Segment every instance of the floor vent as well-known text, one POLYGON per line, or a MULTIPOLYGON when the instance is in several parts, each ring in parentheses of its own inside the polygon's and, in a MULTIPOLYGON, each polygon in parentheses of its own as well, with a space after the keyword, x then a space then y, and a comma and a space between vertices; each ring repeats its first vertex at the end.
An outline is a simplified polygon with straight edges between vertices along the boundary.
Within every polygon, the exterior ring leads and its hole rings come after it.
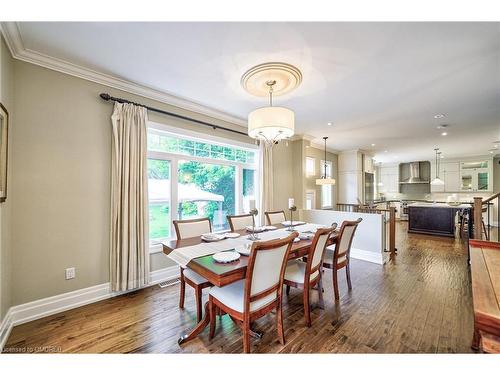
POLYGON ((160 288, 163 288, 171 286, 176 284, 180 282, 180 279, 178 278, 176 278, 174 279, 162 282, 158 284, 160 288))

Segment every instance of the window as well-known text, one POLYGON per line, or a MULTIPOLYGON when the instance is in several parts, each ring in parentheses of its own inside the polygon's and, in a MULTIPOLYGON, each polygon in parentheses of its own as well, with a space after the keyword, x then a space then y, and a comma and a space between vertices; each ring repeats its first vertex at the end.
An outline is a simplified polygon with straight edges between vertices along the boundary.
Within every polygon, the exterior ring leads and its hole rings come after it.
POLYGON ((249 211, 249 207, 254 203, 258 207, 257 200, 258 173, 257 166, 257 150, 250 147, 235 146, 207 136, 207 140, 198 138, 193 134, 180 135, 171 130, 160 130, 159 126, 152 124, 148 130, 148 159, 149 229, 150 242, 155 243, 175 236, 172 223, 176 219, 189 219, 209 216, 214 231, 229 229, 226 216, 249 211))
POLYGON ((315 174, 315 158, 310 157, 306 157, 306 175, 307 177, 314 176, 315 174))
POLYGON ((306 192, 306 209, 310 210, 315 208, 315 197, 316 195, 314 190, 311 190, 306 192))
MULTIPOLYGON (((332 206, 332 185, 322 185, 321 188, 321 204, 322 208, 331 208, 332 206)), ((333 162, 329 161, 326 164, 326 177, 332 177, 332 163, 333 162)), ((322 159, 320 163, 321 173, 324 174, 325 172, 325 163, 322 159)))

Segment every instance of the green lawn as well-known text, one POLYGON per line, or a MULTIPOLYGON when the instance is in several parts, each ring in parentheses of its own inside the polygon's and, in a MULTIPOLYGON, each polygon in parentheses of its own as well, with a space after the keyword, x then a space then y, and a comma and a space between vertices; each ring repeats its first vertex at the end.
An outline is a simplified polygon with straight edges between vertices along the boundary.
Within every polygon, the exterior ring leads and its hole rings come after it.
POLYGON ((149 204, 149 218, 150 216, 149 225, 149 233, 150 239, 165 238, 170 236, 170 231, 169 208, 169 204, 149 204))

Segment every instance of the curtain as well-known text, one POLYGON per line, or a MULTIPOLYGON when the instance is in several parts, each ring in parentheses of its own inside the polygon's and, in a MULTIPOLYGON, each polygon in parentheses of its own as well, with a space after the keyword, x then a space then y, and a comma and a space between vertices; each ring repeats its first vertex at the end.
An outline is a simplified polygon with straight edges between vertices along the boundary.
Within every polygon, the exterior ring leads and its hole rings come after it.
POLYGON ((111 287, 113 291, 125 291, 141 287, 149 283, 149 260, 147 170, 147 113, 146 108, 129 104, 115 103, 112 119, 112 159, 111 192, 111 223, 110 256, 110 273, 111 287))
POLYGON ((273 168, 272 145, 268 145, 262 141, 260 143, 260 190, 260 207, 259 209, 260 223, 264 225, 265 221, 264 212, 273 210, 273 168))

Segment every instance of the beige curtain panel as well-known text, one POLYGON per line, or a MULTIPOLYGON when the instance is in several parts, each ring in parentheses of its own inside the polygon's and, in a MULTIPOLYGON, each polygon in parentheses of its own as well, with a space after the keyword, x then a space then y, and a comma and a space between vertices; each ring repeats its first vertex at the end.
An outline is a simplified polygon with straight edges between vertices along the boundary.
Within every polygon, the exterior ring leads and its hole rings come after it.
POLYGON ((260 189, 260 207, 259 211, 261 224, 265 226, 265 222, 264 211, 273 211, 273 164, 272 145, 267 145, 266 142, 260 141, 260 182, 261 180, 260 189))
POLYGON ((111 230, 110 271, 111 287, 113 291, 125 291, 141 287, 149 283, 148 209, 147 192, 147 110, 143 107, 127 104, 115 103, 112 119, 112 165, 111 188, 111 230))

